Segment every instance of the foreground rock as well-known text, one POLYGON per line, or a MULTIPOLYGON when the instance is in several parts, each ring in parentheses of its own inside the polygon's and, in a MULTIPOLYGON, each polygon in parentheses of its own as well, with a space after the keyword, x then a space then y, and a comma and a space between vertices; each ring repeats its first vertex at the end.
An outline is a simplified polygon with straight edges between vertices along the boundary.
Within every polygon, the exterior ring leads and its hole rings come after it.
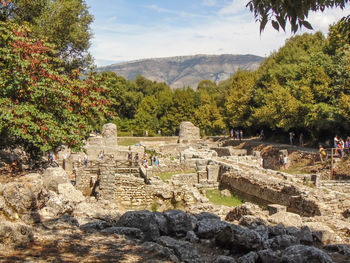
POLYGON ((59 169, 47 171, 47 176, 55 179, 51 182, 35 174, 26 176, 17 181, 0 186, 0 247, 0 262, 23 261, 53 261, 59 256, 62 262, 123 262, 214 262, 250 262, 257 263, 264 262, 289 263, 310 262, 346 262, 350 254, 350 248, 346 245, 327 245, 323 247, 323 243, 332 242, 332 229, 325 227, 318 229, 316 222, 309 222, 308 226, 299 226, 301 216, 282 211, 272 214, 263 211, 257 206, 247 203, 232 210, 227 219, 233 222, 222 221, 219 216, 207 212, 197 213, 187 213, 181 210, 167 210, 163 212, 137 211, 128 211, 120 216, 117 204, 106 201, 83 197, 70 183, 65 180, 65 176, 59 169), (288 221, 298 226, 288 226, 288 221), (39 220, 34 220, 37 215, 39 220))
POLYGON ((23 224, 18 224, 6 221, 1 221, 0 224, 0 248, 5 249, 10 247, 11 248, 22 248, 27 246, 34 240, 33 237, 33 233, 31 228, 30 227, 23 224))

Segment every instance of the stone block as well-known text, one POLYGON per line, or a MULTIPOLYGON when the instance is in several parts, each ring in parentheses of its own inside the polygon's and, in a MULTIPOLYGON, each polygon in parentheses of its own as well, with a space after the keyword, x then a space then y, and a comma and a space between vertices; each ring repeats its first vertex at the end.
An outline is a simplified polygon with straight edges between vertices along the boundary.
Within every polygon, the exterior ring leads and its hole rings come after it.
POLYGON ((198 183, 203 182, 203 181, 208 179, 206 170, 205 172, 197 172, 198 179, 198 183))
POLYGON ((186 143, 195 142, 199 140, 200 140, 200 129, 192 124, 193 123, 186 121, 188 122, 183 122, 180 124, 180 128, 178 142, 181 143, 186 143))
POLYGON ((207 177, 209 181, 218 181, 220 167, 217 165, 208 165, 207 168, 207 177))
POLYGON ((315 187, 319 187, 320 185, 320 175, 314 174, 311 175, 311 180, 315 186, 315 187))
POLYGON ((108 124, 103 125, 102 131, 102 135, 104 140, 105 145, 111 147, 116 147, 117 145, 117 127, 115 124, 111 123, 106 123, 108 124))
POLYGON ((275 214, 279 212, 285 212, 287 211, 287 207, 282 205, 276 204, 270 204, 267 206, 268 212, 269 210, 269 215, 271 215, 275 214))

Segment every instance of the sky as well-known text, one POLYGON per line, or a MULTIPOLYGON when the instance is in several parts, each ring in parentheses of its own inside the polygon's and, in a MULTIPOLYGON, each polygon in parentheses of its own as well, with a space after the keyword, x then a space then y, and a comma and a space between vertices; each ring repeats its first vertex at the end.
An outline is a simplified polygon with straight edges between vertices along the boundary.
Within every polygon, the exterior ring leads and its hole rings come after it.
MULTIPOLYGON (((138 59, 205 54, 251 54, 261 56, 267 56, 284 45, 285 41, 292 36, 289 30, 279 32, 273 29, 270 22, 260 35, 259 28, 259 23, 255 21, 254 15, 245 7, 249 0, 86 0, 89 11, 94 17, 94 21, 91 27, 93 34, 92 44, 90 50, 97 66, 101 66, 138 59)), ((338 9, 328 9, 323 12, 310 13, 309 20, 315 31, 304 29, 298 33, 321 31, 326 35, 329 25, 337 21, 342 17, 349 14, 350 9, 348 5, 344 10, 338 9)))

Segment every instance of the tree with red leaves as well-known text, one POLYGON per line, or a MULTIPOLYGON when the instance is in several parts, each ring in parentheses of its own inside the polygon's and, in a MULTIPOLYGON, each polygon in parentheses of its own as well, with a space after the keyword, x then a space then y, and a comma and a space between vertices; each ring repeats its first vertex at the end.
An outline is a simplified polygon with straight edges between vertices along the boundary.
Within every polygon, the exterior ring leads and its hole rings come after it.
POLYGON ((94 129, 104 121, 108 102, 102 94, 106 91, 100 85, 100 76, 93 72, 83 79, 77 69, 68 75, 62 66, 64 62, 55 55, 55 50, 48 44, 31 36, 31 32, 28 28, 9 22, 0 22, 0 136, 3 144, 21 145, 31 152, 38 152, 51 150, 62 144, 78 149, 82 146, 82 141, 86 136, 88 132, 94 129))

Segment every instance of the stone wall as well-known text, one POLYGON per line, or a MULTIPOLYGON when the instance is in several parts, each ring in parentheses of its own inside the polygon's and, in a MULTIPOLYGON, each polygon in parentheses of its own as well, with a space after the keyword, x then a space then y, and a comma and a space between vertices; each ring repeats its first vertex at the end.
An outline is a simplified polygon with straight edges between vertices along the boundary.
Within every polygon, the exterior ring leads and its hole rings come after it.
POLYGON ((200 129, 192 124, 193 123, 186 121, 188 122, 181 122, 180 127, 179 135, 179 139, 178 142, 181 143, 188 143, 195 142, 199 140, 200 140, 200 129))
POLYGON ((243 156, 247 155, 247 150, 245 149, 241 149, 233 148, 232 146, 229 146, 225 147, 212 147, 211 150, 217 151, 218 157, 227 156, 243 156))
POLYGON ((252 174, 245 173, 241 171, 232 171, 225 173, 221 176, 220 187, 228 189, 244 198, 261 204, 279 204, 287 207, 288 211, 297 213, 303 216, 312 216, 321 215, 321 211, 319 206, 317 200, 310 198, 300 189, 286 182, 283 183, 275 178, 273 180, 266 178, 263 180, 256 180, 252 174))
POLYGON ((97 181, 97 173, 94 171, 93 173, 89 170, 81 168, 76 170, 76 174, 75 181, 76 189, 81 191, 82 192, 84 196, 91 196, 92 194, 92 184, 97 181))
POLYGON ((144 182, 144 179, 128 175, 116 174, 114 183, 115 187, 114 192, 114 198, 121 206, 126 207, 136 207, 140 209, 144 208, 151 205, 153 201, 153 196, 151 192, 146 190, 147 186, 144 182))
POLYGON ((115 186, 115 181, 116 173, 115 175, 116 165, 114 161, 114 156, 110 155, 108 157, 108 155, 104 157, 104 162, 100 163, 99 176, 99 182, 98 188, 99 198, 107 200, 113 200, 114 198, 115 186))

